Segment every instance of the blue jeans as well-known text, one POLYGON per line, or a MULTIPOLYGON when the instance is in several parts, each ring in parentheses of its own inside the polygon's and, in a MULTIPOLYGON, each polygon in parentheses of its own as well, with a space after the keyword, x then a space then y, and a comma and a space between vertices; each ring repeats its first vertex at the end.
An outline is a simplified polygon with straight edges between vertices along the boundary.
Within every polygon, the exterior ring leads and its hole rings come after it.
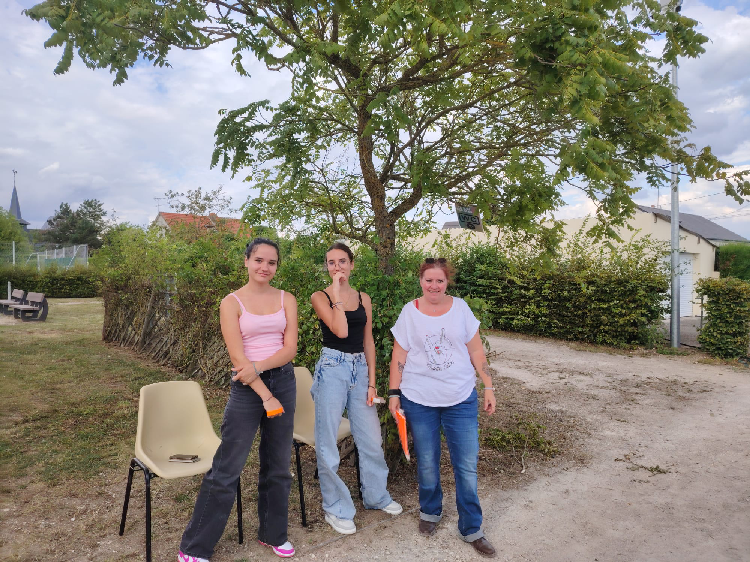
POLYGON ((296 401, 296 381, 292 363, 260 373, 261 378, 272 393, 281 403, 285 411, 281 416, 270 418, 266 416, 262 400, 254 390, 238 381, 231 381, 230 397, 225 410, 221 428, 222 441, 214 456, 212 467, 204 477, 191 520, 184 532, 180 546, 181 552, 195 557, 210 558, 223 532, 236 497, 237 483, 248 457, 256 432, 260 430, 258 490, 257 506, 259 522, 258 540, 277 547, 287 542, 288 502, 292 478, 289 468, 290 462, 296 401))
POLYGON ((458 529, 463 539, 469 543, 485 535, 481 530, 482 513, 477 490, 477 468, 479 447, 478 432, 477 393, 474 389, 468 399, 458 404, 447 407, 429 407, 413 402, 402 396, 401 405, 413 437, 413 444, 418 467, 420 518, 427 521, 438 522, 442 515, 442 502, 443 496, 440 481, 441 427, 446 439, 454 474, 458 515, 458 529))
POLYGON ((375 406, 367 406, 368 370, 364 353, 349 354, 324 347, 317 363, 311 392, 315 405, 315 434, 317 463, 324 511, 341 519, 352 520, 356 511, 348 489, 337 473, 340 460, 336 437, 343 412, 347 411, 353 437, 359 452, 363 502, 366 509, 382 509, 392 501, 386 488, 388 472, 383 453, 380 423, 375 406))

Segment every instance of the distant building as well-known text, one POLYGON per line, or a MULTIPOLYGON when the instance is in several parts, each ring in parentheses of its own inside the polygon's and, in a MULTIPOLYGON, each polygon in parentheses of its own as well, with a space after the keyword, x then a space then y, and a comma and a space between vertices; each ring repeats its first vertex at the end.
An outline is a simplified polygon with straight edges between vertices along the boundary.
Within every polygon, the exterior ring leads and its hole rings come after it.
MULTIPOLYGON (((700 315, 701 311, 699 299, 695 293, 695 285, 698 280, 705 277, 719 278, 719 272, 715 269, 716 247, 732 242, 750 242, 741 236, 701 216, 687 213, 680 213, 680 316, 700 315)), ((658 241, 671 242, 670 211, 638 205, 634 215, 627 223, 637 234, 625 227, 615 229, 624 240, 647 235, 658 241)), ((442 233, 452 239, 463 239, 462 243, 481 242, 487 242, 502 234, 494 227, 489 227, 485 233, 475 233, 469 230, 461 229, 457 221, 446 221, 440 231, 434 231, 422 238, 415 241, 415 246, 428 249, 442 233)), ((566 239, 570 239, 583 228, 587 220, 589 228, 596 222, 594 217, 565 220, 563 228, 566 239)))
POLYGON ((159 212, 157 216, 152 224, 167 231, 180 226, 190 225, 207 230, 226 230, 236 235, 244 224, 240 219, 220 217, 214 213, 210 213, 206 216, 190 214, 159 212))
POLYGON ((10 207, 10 212, 17 220, 25 232, 28 232, 28 226, 30 223, 22 218, 18 196, 16 188, 14 184, 12 195, 10 207))
MULTIPOLYGON (((729 243, 740 242, 750 242, 745 238, 699 215, 680 212, 679 217, 680 229, 701 237, 715 246, 721 246, 729 243)), ((637 207, 641 212, 655 214, 654 221, 661 219, 671 224, 671 210, 637 205, 637 207)))

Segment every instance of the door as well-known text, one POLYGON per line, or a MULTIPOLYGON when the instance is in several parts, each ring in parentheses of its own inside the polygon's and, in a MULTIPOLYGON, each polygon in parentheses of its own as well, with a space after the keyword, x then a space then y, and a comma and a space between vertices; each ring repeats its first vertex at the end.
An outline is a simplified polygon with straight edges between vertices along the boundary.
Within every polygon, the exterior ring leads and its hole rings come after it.
MULTIPOLYGON (((693 279, 692 254, 684 253, 680 253, 678 265, 680 290, 680 317, 693 316, 693 309, 692 305, 693 295, 693 279)), ((670 305, 670 295, 668 294, 663 304, 669 309, 670 305)), ((668 268, 670 263, 670 259, 668 255, 666 260, 668 268)), ((669 311, 666 315, 669 316, 669 311)))

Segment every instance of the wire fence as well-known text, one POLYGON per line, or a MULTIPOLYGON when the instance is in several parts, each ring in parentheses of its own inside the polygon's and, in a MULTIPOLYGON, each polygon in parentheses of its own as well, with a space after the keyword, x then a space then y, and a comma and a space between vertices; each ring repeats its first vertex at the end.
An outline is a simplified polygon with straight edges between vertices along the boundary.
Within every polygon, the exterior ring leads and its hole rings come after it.
POLYGON ((51 266, 56 266, 61 269, 67 269, 77 265, 88 266, 88 245, 74 245, 61 248, 43 244, 37 244, 9 242, 0 242, 0 265, 29 266, 36 267, 39 272, 51 266))

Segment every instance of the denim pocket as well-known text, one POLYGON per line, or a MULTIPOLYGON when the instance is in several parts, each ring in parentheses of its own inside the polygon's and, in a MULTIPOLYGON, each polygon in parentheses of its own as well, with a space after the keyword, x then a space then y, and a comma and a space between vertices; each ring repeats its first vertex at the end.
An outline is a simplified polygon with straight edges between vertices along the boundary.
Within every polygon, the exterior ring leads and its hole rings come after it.
MULTIPOLYGON (((322 368, 329 367, 334 367, 341 363, 343 357, 339 356, 322 355, 317 364, 322 368)), ((317 372, 317 365, 316 370, 317 372)))

